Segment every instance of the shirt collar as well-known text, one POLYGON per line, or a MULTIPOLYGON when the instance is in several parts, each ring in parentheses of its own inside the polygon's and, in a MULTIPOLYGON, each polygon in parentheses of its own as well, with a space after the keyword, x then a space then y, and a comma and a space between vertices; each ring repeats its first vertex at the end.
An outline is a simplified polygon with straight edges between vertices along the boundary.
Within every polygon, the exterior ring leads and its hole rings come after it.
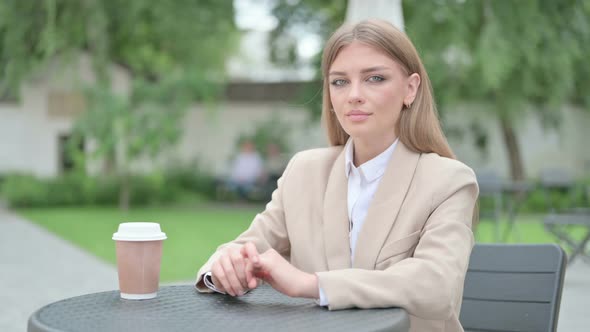
MULTIPOLYGON (((367 181, 371 182, 382 176, 384 173, 388 163, 399 140, 397 138, 387 149, 372 159, 366 162, 358 168, 367 181)), ((351 170, 355 168, 353 161, 354 146, 352 138, 349 138, 345 147, 345 173, 348 179, 351 170)))

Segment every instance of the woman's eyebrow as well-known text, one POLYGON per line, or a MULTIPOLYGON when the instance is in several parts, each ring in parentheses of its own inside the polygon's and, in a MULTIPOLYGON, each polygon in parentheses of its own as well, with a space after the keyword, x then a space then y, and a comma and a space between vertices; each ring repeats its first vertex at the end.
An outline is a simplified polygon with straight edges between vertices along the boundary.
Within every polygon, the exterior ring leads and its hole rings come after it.
POLYGON ((389 69, 389 67, 383 66, 375 66, 373 67, 366 68, 362 70, 361 69, 361 73, 374 72, 374 71, 387 70, 389 69))
MULTIPOLYGON (((382 66, 375 66, 373 67, 369 67, 361 70, 361 73, 365 73, 378 71, 383 70, 388 70, 389 68, 390 67, 382 66)), ((336 75, 345 76, 346 74, 346 72, 340 71, 333 71, 329 72, 329 75, 336 75)))

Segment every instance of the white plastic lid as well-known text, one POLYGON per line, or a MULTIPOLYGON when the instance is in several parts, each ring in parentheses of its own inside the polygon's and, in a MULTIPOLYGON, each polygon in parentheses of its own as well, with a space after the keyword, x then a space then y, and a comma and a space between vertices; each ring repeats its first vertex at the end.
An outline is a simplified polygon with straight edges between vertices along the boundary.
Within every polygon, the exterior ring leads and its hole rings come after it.
POLYGON ((118 228, 118 232, 114 233, 112 239, 119 241, 152 241, 163 240, 167 238, 165 233, 162 232, 159 224, 151 222, 130 222, 126 223, 121 223, 118 228))

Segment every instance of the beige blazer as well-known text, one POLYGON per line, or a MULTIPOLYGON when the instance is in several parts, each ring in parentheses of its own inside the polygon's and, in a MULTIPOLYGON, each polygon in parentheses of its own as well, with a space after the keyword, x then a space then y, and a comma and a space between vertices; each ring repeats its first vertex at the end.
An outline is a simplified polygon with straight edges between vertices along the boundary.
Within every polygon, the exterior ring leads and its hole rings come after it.
POLYGON ((345 174, 344 151, 342 146, 310 150, 298 153, 290 161, 266 209, 255 217, 250 227, 235 240, 222 246, 198 272, 196 287, 200 292, 211 292, 202 282, 203 274, 208 271, 222 247, 253 241, 261 253, 272 247, 287 257, 294 266, 309 273, 316 273, 331 310, 351 308, 403 307, 410 315, 411 331, 463 331, 458 319, 466 271, 474 239, 471 227, 478 190, 474 172, 462 163, 431 153, 427 154, 413 152, 400 142, 396 147, 368 211, 364 224, 359 234, 352 264, 351 259, 347 205, 347 178, 345 174))

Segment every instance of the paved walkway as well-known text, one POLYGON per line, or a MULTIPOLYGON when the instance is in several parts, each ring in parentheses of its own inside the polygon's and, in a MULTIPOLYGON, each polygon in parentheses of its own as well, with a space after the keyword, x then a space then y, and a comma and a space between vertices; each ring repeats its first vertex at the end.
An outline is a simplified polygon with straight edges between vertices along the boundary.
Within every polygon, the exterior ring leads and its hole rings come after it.
POLYGON ((590 330, 590 265, 581 260, 576 259, 566 270, 566 274, 560 310, 560 315, 558 325, 558 332, 581 332, 590 330))
POLYGON ((114 267, 83 251, 43 229, 1 208, 0 209, 0 331, 13 332, 26 331, 28 317, 36 310, 45 305, 65 298, 88 293, 117 289, 118 285, 117 273, 114 267))
MULTIPOLYGON (((45 305, 65 298, 88 293, 118 289, 116 268, 104 262, 39 227, 0 207, 0 331, 13 332, 26 331, 28 317, 36 310, 45 305)), ((568 268, 562 299, 558 332, 586 332, 590 324, 590 265, 578 261, 568 268)))

